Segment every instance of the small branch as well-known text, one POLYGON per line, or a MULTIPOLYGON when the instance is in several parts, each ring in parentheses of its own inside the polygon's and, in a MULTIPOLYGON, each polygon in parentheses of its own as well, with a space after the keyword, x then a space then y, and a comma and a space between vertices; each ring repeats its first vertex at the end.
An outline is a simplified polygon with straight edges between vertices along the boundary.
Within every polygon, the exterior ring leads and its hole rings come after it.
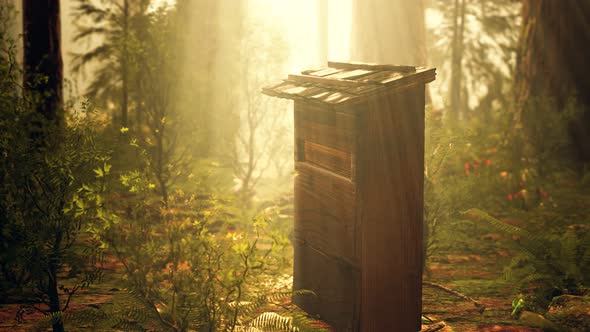
POLYGON ((439 284, 425 281, 423 281, 423 285, 426 286, 436 289, 441 290, 445 292, 460 298, 473 303, 478 310, 480 314, 483 314, 486 308, 483 304, 466 295, 463 294, 444 286, 439 284))
POLYGON ((41 309, 33 304, 34 303, 30 303, 30 306, 35 310, 43 314, 44 315, 48 315, 49 313, 48 311, 41 309))
POLYGON ((65 312, 68 308, 72 297, 79 288, 80 287, 78 284, 74 286, 71 291, 68 292, 68 296, 65 304, 62 310, 62 312, 65 312))

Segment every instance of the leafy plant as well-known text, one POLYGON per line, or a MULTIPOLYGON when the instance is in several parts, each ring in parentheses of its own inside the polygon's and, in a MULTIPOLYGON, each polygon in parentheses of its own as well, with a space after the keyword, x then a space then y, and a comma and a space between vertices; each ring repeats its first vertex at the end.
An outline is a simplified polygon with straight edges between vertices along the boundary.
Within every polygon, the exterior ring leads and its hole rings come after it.
MULTIPOLYGON (((0 56, 0 147, 0 208, 1 228, 0 273, 2 277, 2 293, 13 292, 33 308, 50 318, 54 331, 63 331, 62 314, 70 308, 71 301, 76 293, 99 279, 102 253, 99 243, 91 238, 88 232, 88 226, 96 217, 96 206, 83 199, 79 194, 87 186, 103 181, 98 173, 107 174, 109 169, 108 160, 109 150, 97 143, 94 128, 100 124, 91 110, 75 111, 66 116, 66 125, 61 128, 52 125, 35 111, 39 98, 32 89, 28 91, 21 90, 20 75, 21 71, 14 59, 14 46, 1 49, 6 53, 0 56), (44 144, 39 144, 37 132, 40 128, 45 131, 44 144)), ((37 76, 35 80, 42 82, 46 78, 37 76)))
POLYGON ((520 296, 518 297, 516 297, 512 302, 512 309, 511 316, 514 317, 519 317, 522 311, 524 310, 525 306, 525 300, 520 296))
POLYGON ((136 109, 137 103, 134 97, 134 92, 138 89, 132 82, 137 81, 138 69, 134 64, 137 54, 138 44, 143 37, 141 32, 145 29, 147 12, 151 1, 147 0, 103 0, 99 1, 85 0, 75 0, 73 7, 73 14, 77 30, 74 36, 74 42, 85 42, 92 47, 85 52, 74 54, 73 71, 80 74, 85 67, 93 63, 98 68, 93 74, 93 78, 86 94, 99 106, 111 111, 118 110, 119 114, 112 114, 115 128, 129 126, 128 117, 129 110, 135 110, 138 120, 142 114, 136 109), (96 39, 101 40, 99 44, 93 44, 96 39))
POLYGON ((516 289, 524 293, 533 295, 531 303, 538 308, 546 308, 553 297, 565 294, 579 295, 584 293, 590 283, 590 233, 587 229, 579 227, 569 227, 565 231, 553 230, 546 230, 535 235, 521 228, 510 225, 501 221, 478 209, 470 209, 463 213, 474 221, 486 223, 505 233, 518 237, 513 247, 518 250, 516 255, 505 269, 505 277, 514 283, 516 289))
POLYGON ((173 193, 167 207, 154 194, 155 188, 141 172, 131 172, 123 175, 121 179, 128 192, 115 195, 126 194, 126 200, 110 199, 110 210, 115 211, 105 223, 101 235, 101 241, 123 266, 124 285, 136 300, 136 309, 143 311, 144 322, 137 321, 140 326, 157 326, 163 330, 184 331, 191 329, 206 331, 233 331, 243 323, 242 312, 270 297, 261 295, 269 292, 259 286, 271 276, 280 274, 285 263, 281 250, 287 241, 276 232, 272 232, 268 226, 272 210, 256 217, 250 229, 239 231, 226 228, 227 233, 219 233, 216 225, 223 224, 224 212, 222 201, 209 194, 187 194, 178 190, 173 193))

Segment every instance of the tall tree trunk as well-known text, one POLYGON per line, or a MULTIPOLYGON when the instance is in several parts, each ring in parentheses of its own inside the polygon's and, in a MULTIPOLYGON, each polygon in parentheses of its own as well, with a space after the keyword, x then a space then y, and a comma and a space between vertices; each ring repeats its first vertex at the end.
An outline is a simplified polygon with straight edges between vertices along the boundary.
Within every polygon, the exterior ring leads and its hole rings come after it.
POLYGON ((129 56, 128 47, 129 25, 129 0, 124 0, 123 7, 123 51, 121 67, 122 81, 122 93, 121 116, 121 127, 128 127, 128 95, 129 91, 128 82, 128 60, 129 56))
POLYGON ((424 6, 423 0, 353 0, 353 20, 351 58, 356 61, 408 65, 425 65, 426 60, 425 43, 424 6))
POLYGON ((451 77, 450 92, 450 109, 452 116, 456 119, 460 119, 461 117, 463 103, 462 94, 463 90, 462 75, 463 50, 464 38, 465 10, 466 0, 455 0, 454 5, 453 40, 452 41, 451 77))
MULTIPOLYGON (((61 313, 61 309, 59 293, 58 276, 61 254, 63 237, 61 232, 57 231, 54 235, 55 237, 52 251, 49 257, 47 283, 47 290, 49 309, 49 314, 54 314, 61 313)), ((60 316, 54 318, 52 325, 53 332, 64 332, 63 318, 60 316)))
POLYGON ((581 163, 590 163, 590 80, 590 46, 590 2, 575 0, 524 0, 522 14, 523 20, 521 42, 519 53, 516 83, 516 97, 519 107, 515 114, 515 120, 519 125, 526 126, 526 123, 520 123, 520 111, 529 98, 549 97, 554 99, 558 110, 563 110, 571 97, 576 97, 578 103, 586 109, 570 126, 570 131, 576 154, 576 159, 581 163))
MULTIPOLYGON (((42 134, 33 133, 33 138, 39 143, 42 138, 46 144, 48 136, 42 137, 47 134, 44 130, 55 126, 60 126, 63 121, 63 63, 61 51, 60 0, 23 0, 22 5, 23 15, 24 57, 24 86, 39 99, 36 111, 46 122, 35 123, 42 134)), ((57 280, 57 275, 62 238, 61 233, 57 232, 55 242, 48 268, 47 291, 49 302, 49 314, 55 314, 61 312, 57 280)), ((64 332, 63 322, 60 317, 52 322, 54 332, 64 332)), ((49 134, 56 135, 52 130, 49 134)))
POLYGON ((41 98, 37 111, 47 120, 55 124, 61 123, 63 102, 63 66, 61 50, 60 9, 60 0, 23 0, 23 24, 24 46, 24 80, 25 86, 41 98))
POLYGON ((247 0, 177 0, 176 5, 179 12, 179 31, 178 35, 179 57, 179 82, 176 94, 179 102, 179 108, 188 113, 195 123, 196 140, 195 149, 201 157, 224 156, 231 155, 233 142, 239 127, 239 117, 237 113, 242 91, 234 86, 226 84, 229 81, 236 82, 240 81, 241 50, 244 34, 243 22, 247 6, 247 0))

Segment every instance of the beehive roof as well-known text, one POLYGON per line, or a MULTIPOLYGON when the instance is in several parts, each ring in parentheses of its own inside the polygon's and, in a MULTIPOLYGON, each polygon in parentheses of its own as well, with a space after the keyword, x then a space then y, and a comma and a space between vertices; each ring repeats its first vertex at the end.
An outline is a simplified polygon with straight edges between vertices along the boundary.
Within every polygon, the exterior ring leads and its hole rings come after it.
POLYGON ((263 88, 263 93, 272 96, 296 100, 304 100, 337 106, 357 102, 362 100, 369 96, 418 84, 423 84, 433 81, 436 75, 434 68, 356 63, 328 62, 328 67, 303 71, 300 75, 289 75, 287 79, 278 84, 263 88))

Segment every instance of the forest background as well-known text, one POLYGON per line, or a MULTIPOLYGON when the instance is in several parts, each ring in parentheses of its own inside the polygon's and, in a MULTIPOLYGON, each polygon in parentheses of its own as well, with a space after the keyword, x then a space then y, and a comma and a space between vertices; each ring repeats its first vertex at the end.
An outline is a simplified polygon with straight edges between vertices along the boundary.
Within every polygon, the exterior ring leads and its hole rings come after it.
MULTIPOLYGON (((0 1, 0 71, 1 232, 0 277, 2 303, 10 304, 5 326, 43 328, 63 331, 69 328, 236 331, 244 328, 261 329, 283 323, 283 328, 320 329, 302 313, 266 311, 268 304, 283 304, 291 294, 292 235, 293 127, 290 103, 262 96, 260 89, 291 73, 325 65, 328 59, 434 66, 439 76, 428 92, 425 177, 426 279, 478 299, 476 308, 487 307, 487 314, 478 316, 466 308, 456 320, 458 326, 573 324, 550 310, 560 296, 577 296, 587 301, 590 255, 590 143, 590 81, 587 76, 589 1, 441 0, 408 1, 398 0, 296 1, 245 0, 233 1, 67 0, 56 7, 36 1, 0 1), (54 42, 48 46, 35 39, 46 19, 54 42), (539 313, 541 322, 512 321, 524 313, 539 313), (102 294, 91 302, 87 294, 102 294)), ((437 307, 451 301, 425 291, 425 318, 449 320, 450 313, 437 307)))

